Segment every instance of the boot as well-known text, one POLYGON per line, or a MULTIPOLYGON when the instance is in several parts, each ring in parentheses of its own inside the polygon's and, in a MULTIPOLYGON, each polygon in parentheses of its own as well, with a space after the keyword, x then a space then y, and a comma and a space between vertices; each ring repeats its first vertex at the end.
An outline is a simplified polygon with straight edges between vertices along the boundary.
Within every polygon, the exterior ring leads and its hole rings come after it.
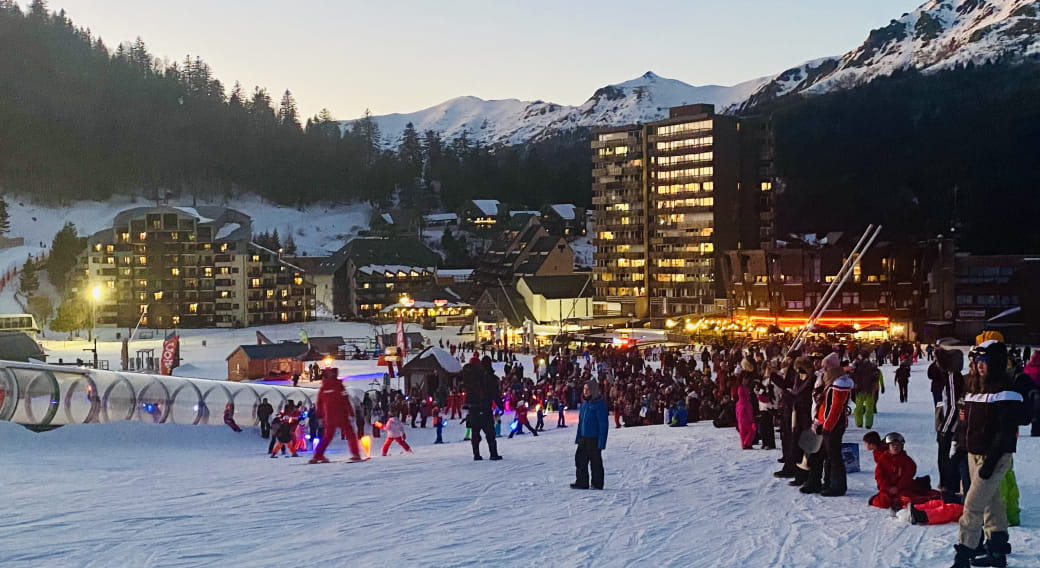
POLYGON ((799 490, 801 493, 806 494, 820 493, 823 489, 823 485, 817 480, 808 480, 803 484, 802 484, 799 490))
POLYGON ((1003 568, 1007 566, 1006 556, 1010 551, 1007 532, 999 531, 991 534, 989 540, 986 544, 987 551, 985 555, 973 558, 970 563, 972 566, 991 567, 998 567, 1003 568))
POLYGON ((963 545, 958 544, 954 546, 955 550, 955 556, 954 563, 950 568, 970 568, 972 563, 971 562, 972 554, 974 553, 974 549, 963 545))
POLYGON ((797 473, 785 467, 780 470, 773 473, 773 476, 777 478, 796 478, 797 473))
POLYGON ((788 485, 796 487, 803 485, 807 481, 809 476, 809 472, 800 468, 795 468, 794 477, 788 484, 788 485))

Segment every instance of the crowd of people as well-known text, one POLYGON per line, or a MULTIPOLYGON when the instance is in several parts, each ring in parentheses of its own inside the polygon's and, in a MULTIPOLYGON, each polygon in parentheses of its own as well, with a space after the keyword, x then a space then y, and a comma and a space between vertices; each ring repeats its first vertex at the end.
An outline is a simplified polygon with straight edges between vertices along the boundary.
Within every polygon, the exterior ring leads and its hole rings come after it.
POLYGON ((870 430, 875 426, 879 396, 885 392, 885 365, 897 385, 900 404, 909 401, 910 366, 920 360, 929 361, 928 376, 936 409, 936 449, 939 487, 933 490, 929 479, 916 477, 916 463, 905 451, 905 439, 895 431, 882 438, 872 430, 863 441, 873 453, 878 491, 869 504, 889 510, 905 510, 912 523, 961 522, 955 566, 999 565, 1009 551, 1006 520, 1017 521, 1017 501, 1001 508, 1005 523, 994 520, 996 479, 1013 478, 1014 434, 1019 423, 1032 423, 1032 436, 1040 435, 1040 352, 1007 348, 1002 342, 980 339, 965 373, 961 350, 905 343, 811 343, 795 351, 782 341, 726 342, 681 349, 604 346, 536 354, 530 376, 510 348, 478 351, 471 345, 448 345, 464 364, 459 384, 442 386, 431 393, 368 392, 355 413, 338 380, 324 378, 318 406, 304 411, 291 404, 275 417, 270 428, 272 458, 282 446, 295 453, 306 448, 303 423, 308 423, 315 439, 318 420, 331 412, 349 417, 325 428, 313 460, 323 461, 322 449, 340 427, 355 459, 357 440, 368 427, 376 438, 382 428, 389 434, 382 455, 394 441, 408 451, 405 426, 425 428, 431 417, 439 435, 445 419, 465 422, 474 460, 483 460, 482 443, 493 461, 502 459, 497 441, 503 413, 515 413, 507 436, 544 431, 544 415, 557 414, 557 428, 567 427, 564 409, 578 409, 574 488, 602 488, 604 478, 602 456, 609 428, 710 421, 717 428, 734 428, 741 449, 780 449, 783 466, 772 474, 807 494, 842 496, 847 490, 843 437, 850 424, 870 430), (345 399, 347 410, 327 401, 345 399), (537 424, 532 427, 527 413, 536 412, 537 424), (504 363, 501 375, 495 373, 495 361, 504 363))

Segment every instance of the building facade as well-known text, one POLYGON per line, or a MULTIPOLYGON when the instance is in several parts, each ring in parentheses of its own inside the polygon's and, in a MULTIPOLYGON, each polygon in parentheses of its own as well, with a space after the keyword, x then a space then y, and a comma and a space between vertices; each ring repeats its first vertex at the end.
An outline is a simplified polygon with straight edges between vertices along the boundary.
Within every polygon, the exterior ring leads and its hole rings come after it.
POLYGON ((761 168, 763 129, 747 126, 754 123, 715 113, 712 105, 690 105, 670 109, 669 118, 651 123, 600 130, 593 135, 594 275, 596 298, 620 305, 620 312, 631 317, 661 319, 676 315, 714 313, 725 305, 725 290, 717 276, 717 251, 760 247, 764 234, 761 207, 771 207, 772 199, 762 199, 773 190, 768 168, 761 168))
MULTIPOLYGON (((786 248, 724 251, 721 270, 736 323, 790 332, 803 327, 833 281, 854 245, 854 234, 833 233, 814 243, 789 243, 786 248)), ((876 243, 866 254, 817 322, 823 327, 871 331, 887 336, 915 339, 921 334, 926 321, 931 273, 936 260, 935 248, 929 244, 908 244, 876 243)))
POLYGON ((251 219, 243 213, 223 207, 180 207, 160 206, 129 209, 116 215, 113 226, 89 236, 87 251, 79 257, 78 292, 91 302, 96 326, 133 327, 139 322, 146 327, 226 327, 307 321, 313 319, 315 306, 314 286, 300 268, 282 260, 277 253, 251 242, 252 228, 251 219))
POLYGON ((333 309, 336 316, 342 318, 367 318, 376 316, 383 309, 399 302, 402 297, 414 297, 435 284, 434 277, 440 257, 415 237, 398 237, 388 238, 368 237, 353 239, 334 255, 337 260, 333 275, 333 309))

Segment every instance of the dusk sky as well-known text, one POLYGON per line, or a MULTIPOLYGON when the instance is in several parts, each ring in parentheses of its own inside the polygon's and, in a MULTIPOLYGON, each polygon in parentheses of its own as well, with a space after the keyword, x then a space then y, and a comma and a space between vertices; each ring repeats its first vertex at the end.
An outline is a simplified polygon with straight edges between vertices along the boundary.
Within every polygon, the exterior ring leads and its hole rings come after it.
POLYGON ((696 85, 714 84, 727 85, 779 72, 810 59, 841 54, 859 45, 870 31, 918 7, 923 0, 671 0, 639 2, 568 0, 561 1, 441 0, 356 1, 344 0, 177 0, 49 0, 50 10, 64 9, 76 26, 89 28, 111 48, 140 36, 154 56, 177 60, 201 55, 228 89, 238 79, 248 93, 257 85, 268 88, 276 102, 287 88, 293 92, 303 117, 312 116, 325 106, 339 119, 357 118, 368 108, 374 115, 416 111, 465 94, 488 99, 544 100, 572 106, 584 102, 598 87, 630 80, 648 71, 696 85))

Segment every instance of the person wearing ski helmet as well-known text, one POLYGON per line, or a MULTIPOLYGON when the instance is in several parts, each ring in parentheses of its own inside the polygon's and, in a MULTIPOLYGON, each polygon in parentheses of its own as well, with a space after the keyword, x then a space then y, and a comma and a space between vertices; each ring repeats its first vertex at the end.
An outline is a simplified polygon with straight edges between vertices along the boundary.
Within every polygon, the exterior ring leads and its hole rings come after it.
POLYGON ((348 396, 338 376, 338 368, 327 368, 322 372, 321 387, 318 395, 317 408, 324 425, 324 431, 319 444, 315 451, 310 463, 325 463, 329 461, 324 455, 337 430, 341 431, 343 437, 347 442, 351 456, 350 461, 361 461, 360 450, 358 439, 352 424, 354 412, 348 396))
POLYGON ((970 566, 1006 566, 1006 555, 1010 552, 1007 511, 999 492, 1000 481, 1013 466, 1013 455, 1016 451, 1018 420, 1023 402, 1022 395, 1011 388, 1012 382, 1007 370, 1008 352, 1005 344, 996 339, 984 339, 971 353, 974 375, 968 384, 965 400, 965 443, 968 457, 971 486, 966 495, 955 552, 954 568, 966 568, 970 566), (986 539, 984 556, 972 558, 983 531, 986 539))

